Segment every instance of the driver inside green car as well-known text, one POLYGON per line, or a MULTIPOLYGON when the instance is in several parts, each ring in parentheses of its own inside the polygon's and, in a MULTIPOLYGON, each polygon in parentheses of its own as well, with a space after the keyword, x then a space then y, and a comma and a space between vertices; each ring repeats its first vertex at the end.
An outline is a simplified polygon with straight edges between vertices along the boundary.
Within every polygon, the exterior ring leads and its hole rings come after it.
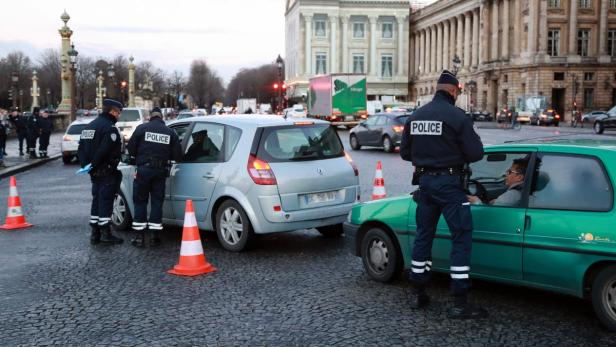
MULTIPOLYGON (((512 165, 505 173, 505 185, 507 186, 507 190, 495 199, 489 201, 489 205, 506 206, 517 206, 522 196, 522 190, 524 183, 525 175, 528 163, 527 159, 520 158, 518 159, 514 159, 512 165)), ((469 202, 476 204, 484 204, 479 197, 470 194, 468 197, 469 202)))

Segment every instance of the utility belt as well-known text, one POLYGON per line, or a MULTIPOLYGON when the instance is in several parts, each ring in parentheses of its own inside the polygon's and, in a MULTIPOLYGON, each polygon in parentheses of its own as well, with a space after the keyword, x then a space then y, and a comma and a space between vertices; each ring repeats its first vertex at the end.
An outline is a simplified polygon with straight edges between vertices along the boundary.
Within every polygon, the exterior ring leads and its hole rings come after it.
POLYGON ((154 158, 150 158, 144 165, 143 163, 144 166, 157 169, 165 169, 169 166, 167 160, 165 160, 154 158))
POLYGON ((412 177, 412 185, 419 185, 419 181, 420 177, 424 175, 433 176, 441 176, 445 175, 456 176, 465 176, 468 171, 462 166, 454 166, 450 167, 441 168, 431 167, 416 167, 412 177))
POLYGON ((95 178, 107 176, 113 174, 117 173, 117 164, 116 162, 114 166, 113 164, 108 164, 100 167, 94 168, 91 170, 90 175, 95 178))

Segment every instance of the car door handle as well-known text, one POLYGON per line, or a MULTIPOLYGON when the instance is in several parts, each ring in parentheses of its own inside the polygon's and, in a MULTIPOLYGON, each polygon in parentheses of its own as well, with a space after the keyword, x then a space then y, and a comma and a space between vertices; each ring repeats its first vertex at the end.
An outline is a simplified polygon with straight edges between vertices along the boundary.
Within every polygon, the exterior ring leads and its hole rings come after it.
POLYGON ((531 226, 531 217, 527 215, 526 217, 525 215, 524 230, 529 230, 531 226))
POLYGON ((211 179, 215 177, 213 173, 209 172, 206 172, 203 176, 204 178, 211 179))

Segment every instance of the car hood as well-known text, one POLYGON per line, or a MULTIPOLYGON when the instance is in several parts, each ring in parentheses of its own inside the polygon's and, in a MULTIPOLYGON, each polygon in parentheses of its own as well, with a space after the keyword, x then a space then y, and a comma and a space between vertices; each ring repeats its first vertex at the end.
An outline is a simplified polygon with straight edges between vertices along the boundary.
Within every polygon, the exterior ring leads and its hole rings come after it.
POLYGON ((410 194, 400 196, 365 202, 355 205, 351 211, 350 222, 354 224, 360 225, 368 221, 379 221, 388 225, 395 230, 405 230, 410 216, 414 219, 416 205, 410 194))

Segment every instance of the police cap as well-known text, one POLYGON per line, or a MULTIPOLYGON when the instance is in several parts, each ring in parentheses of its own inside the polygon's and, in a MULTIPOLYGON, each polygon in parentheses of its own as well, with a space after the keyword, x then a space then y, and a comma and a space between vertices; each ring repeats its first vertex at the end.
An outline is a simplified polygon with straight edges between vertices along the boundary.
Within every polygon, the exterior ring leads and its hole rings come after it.
POLYGON ((457 87, 459 86, 459 82, 455 75, 451 72, 447 70, 443 70, 437 82, 437 84, 448 84, 457 87))
POLYGON ((124 109, 123 108, 123 104, 118 101, 113 99, 104 99, 103 102, 103 106, 107 106, 116 108, 120 110, 124 109))
POLYGON ((155 107, 151 110, 150 115, 150 117, 161 117, 162 119, 162 112, 160 108, 159 107, 155 107))

